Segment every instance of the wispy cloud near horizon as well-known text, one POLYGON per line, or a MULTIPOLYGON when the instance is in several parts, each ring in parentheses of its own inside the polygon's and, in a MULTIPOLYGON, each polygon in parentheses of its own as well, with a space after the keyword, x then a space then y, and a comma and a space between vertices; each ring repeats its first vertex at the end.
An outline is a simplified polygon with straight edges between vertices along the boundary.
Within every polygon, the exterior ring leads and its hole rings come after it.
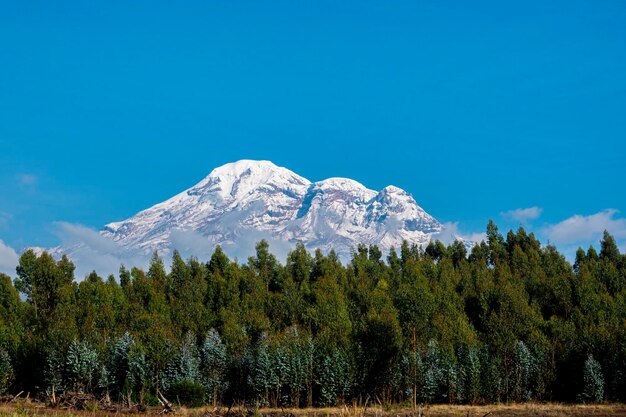
POLYGON ((459 226, 460 222, 447 222, 442 224, 443 230, 439 233, 434 235, 433 239, 439 240, 443 243, 447 245, 451 244, 456 240, 462 239, 463 240, 478 243, 486 239, 486 232, 462 232, 459 226))
MULTIPOLYGON (((143 250, 124 247, 90 227, 76 223, 62 222, 54 222, 55 233, 60 240, 60 246, 46 249, 58 257, 62 253, 67 253, 76 266, 76 279, 80 281, 85 275, 94 270, 102 276, 110 274, 116 275, 121 264, 131 267, 147 268, 151 254, 143 250)), ((626 253, 626 218, 618 217, 619 211, 615 209, 606 209, 597 213, 585 215, 576 214, 558 222, 533 229, 543 244, 552 243, 572 262, 574 253, 578 246, 588 247, 590 245, 597 247, 605 229, 618 240, 618 245, 622 253, 626 253)), ((224 243, 223 248, 229 257, 244 263, 248 256, 253 256, 255 244, 263 238, 269 241, 273 252, 282 263, 293 246, 290 242, 278 241, 263 233, 252 230, 241 230, 237 235, 237 243, 224 243)), ((178 248, 184 257, 195 256, 204 261, 209 259, 215 247, 215 242, 195 231, 173 230, 169 239, 172 247, 178 248)), ((445 222, 442 232, 432 237, 447 245, 458 239, 477 243, 485 239, 485 232, 463 231, 459 222, 445 222)), ((0 272, 14 276, 16 266, 19 261, 19 253, 0 239, 0 272)), ((530 208, 510 211, 518 218, 531 218, 540 215, 540 209, 530 208)), ((169 253, 162 253, 167 266, 169 253)))
MULTIPOLYGON (((122 263, 127 267, 138 267, 147 269, 152 252, 137 248, 133 249, 122 246, 108 237, 102 235, 97 231, 85 225, 65 222, 55 222, 56 234, 61 240, 61 245, 56 248, 51 248, 55 256, 59 256, 63 253, 67 253, 76 266, 75 274, 76 280, 81 280, 93 270, 102 276, 112 274, 116 276, 122 263)), ((288 252, 293 248, 291 243, 274 239, 269 234, 249 229, 239 231, 237 244, 225 243, 221 245, 224 251, 231 259, 243 262, 250 256, 254 255, 256 245, 262 238, 270 242, 271 252, 284 264, 288 252)), ((169 239, 171 248, 176 248, 184 258, 195 257, 208 262, 217 244, 197 232, 190 230, 172 230, 169 239)), ((158 252, 164 259, 167 268, 171 250, 164 253, 158 252)))
POLYGON ((520 208, 499 213, 504 219, 516 221, 522 223, 539 218, 543 211, 542 207, 534 206, 527 208, 520 208))
POLYGON ((615 209, 606 209, 597 213, 589 215, 582 215, 576 214, 558 223, 546 226, 541 229, 541 233, 552 243, 564 245, 582 242, 598 241, 601 237, 605 229, 617 239, 626 239, 626 218, 619 218, 615 216, 620 212, 615 209))
POLYGON ((59 253, 68 252, 70 258, 76 266, 75 275, 76 279, 80 280, 93 270, 103 276, 111 274, 116 275, 121 265, 144 268, 148 265, 149 256, 138 251, 125 249, 112 240, 102 235, 96 230, 80 224, 64 222, 54 222, 55 233, 61 240, 61 245, 54 249, 59 253))
POLYGON ((18 263, 19 259, 17 252, 12 248, 0 240, 0 272, 13 276, 15 273, 15 269, 18 263))

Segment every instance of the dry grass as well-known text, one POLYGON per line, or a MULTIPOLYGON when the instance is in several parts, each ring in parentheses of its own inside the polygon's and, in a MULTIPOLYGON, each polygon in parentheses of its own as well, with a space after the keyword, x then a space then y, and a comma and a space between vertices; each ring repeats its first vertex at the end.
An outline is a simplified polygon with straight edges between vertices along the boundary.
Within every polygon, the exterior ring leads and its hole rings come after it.
MULTIPOLYGON (((416 411, 407 408, 385 409, 378 407, 369 407, 365 408, 355 405, 329 408, 289 409, 259 409, 255 411, 244 408, 231 409, 229 416, 234 417, 416 417, 421 414, 421 417, 520 417, 524 416, 535 417, 553 417, 626 416, 626 404, 577 405, 550 403, 522 403, 473 406, 465 405, 435 405, 423 407, 416 411)), ((17 404, 0 404, 0 416, 23 417, 119 417, 130 415, 138 417, 155 416, 161 410, 156 408, 149 410, 145 413, 135 413, 131 414, 100 411, 86 411, 51 409, 35 403, 21 403, 17 404)), ((183 407, 178 409, 175 415, 185 417, 225 417, 227 410, 210 408, 188 409, 183 407)))

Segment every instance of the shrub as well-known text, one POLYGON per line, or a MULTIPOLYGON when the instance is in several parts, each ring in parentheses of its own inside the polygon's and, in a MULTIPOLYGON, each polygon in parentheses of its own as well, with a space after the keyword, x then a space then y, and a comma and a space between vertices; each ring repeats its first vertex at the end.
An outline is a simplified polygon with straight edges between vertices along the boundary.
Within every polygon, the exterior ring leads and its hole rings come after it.
POLYGON ((430 340, 428 344, 428 348, 423 361, 424 371, 423 384, 421 388, 422 393, 421 396, 423 400, 428 403, 439 402, 444 398, 446 391, 445 387, 446 383, 445 379, 446 379, 444 364, 442 360, 442 355, 438 345, 435 340, 430 340))
POLYGON ((201 384, 186 380, 183 380, 172 384, 168 393, 171 400, 176 401, 183 405, 190 407, 198 407, 204 404, 205 387, 201 384))
POLYGON ((205 340, 200 353, 201 357, 201 367, 202 379, 205 386, 208 399, 215 405, 220 399, 221 395, 227 387, 227 383, 225 380, 227 361, 226 349, 218 333, 212 328, 209 332, 205 340))
POLYGON ((478 348, 470 345, 469 347, 459 348, 457 353, 458 357, 458 387, 457 396, 460 401, 473 404, 478 402, 480 398, 481 380, 481 367, 478 348))
POLYGON ((72 389, 80 391, 90 391, 98 369, 98 360, 97 353, 89 347, 87 343, 75 340, 70 344, 66 359, 66 371, 69 385, 72 389))
POLYGON ((590 353, 584 365, 583 378, 583 390, 579 397, 580 400, 585 403, 590 402, 601 402, 604 397, 604 379, 600 365, 593 357, 590 353))
POLYGON ((188 333, 184 338, 180 347, 171 359, 161 375, 160 382, 162 388, 167 391, 175 384, 182 381, 191 381, 195 383, 200 382, 200 369, 201 361, 200 354, 197 348, 194 334, 188 333))
POLYGON ((149 391, 146 391, 144 395, 144 404, 148 406, 159 406, 159 400, 158 400, 156 395, 149 391))
POLYGON ((513 363, 511 367, 509 378, 510 392, 510 399, 518 402, 531 400, 533 395, 533 390, 537 388, 532 376, 536 374, 537 362, 531 351, 524 342, 519 341, 514 345, 513 356, 513 363))
POLYGON ((0 394, 5 394, 13 378, 13 370, 10 358, 8 354, 4 349, 0 349, 0 394))
POLYGON ((339 399, 344 399, 349 393, 352 383, 348 360, 342 352, 338 351, 334 351, 333 353, 320 356, 317 362, 316 373, 317 377, 315 382, 319 390, 319 404, 325 406, 336 405, 339 399))

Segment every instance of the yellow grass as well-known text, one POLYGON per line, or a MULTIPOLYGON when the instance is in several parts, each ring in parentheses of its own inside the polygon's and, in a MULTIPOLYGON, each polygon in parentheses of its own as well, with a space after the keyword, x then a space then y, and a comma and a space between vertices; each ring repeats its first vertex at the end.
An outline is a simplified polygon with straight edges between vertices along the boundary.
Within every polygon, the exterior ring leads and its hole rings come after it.
MULTIPOLYGON (((263 408, 256 410, 245 408, 234 408, 230 410, 229 417, 391 417, 457 417, 520 417, 524 416, 537 417, 576 417, 599 416, 621 416, 626 417, 626 405, 618 404, 579 405, 552 403, 523 403, 519 404, 504 404, 473 406, 465 405, 439 405, 425 406, 415 410, 404 408, 383 408, 379 406, 369 406, 365 409, 361 406, 354 405, 329 408, 287 409, 275 409, 263 408)), ((157 415, 160 409, 152 408, 146 413, 121 413, 101 411, 88 411, 53 409, 34 403, 21 403, 17 404, 0 404, 0 416, 23 417, 119 417, 130 415, 138 417, 157 415)), ((176 416, 187 417, 224 417, 228 409, 207 407, 195 409, 188 409, 181 407, 176 410, 176 416)))

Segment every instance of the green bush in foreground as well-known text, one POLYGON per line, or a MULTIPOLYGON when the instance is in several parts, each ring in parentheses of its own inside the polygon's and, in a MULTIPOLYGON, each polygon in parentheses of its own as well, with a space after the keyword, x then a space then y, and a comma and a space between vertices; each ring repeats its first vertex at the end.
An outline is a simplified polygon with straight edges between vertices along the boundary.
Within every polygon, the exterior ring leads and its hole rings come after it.
POLYGON ((198 407, 204 405, 205 388, 203 385, 190 381, 184 380, 172 384, 168 392, 169 398, 173 401, 177 402, 188 407, 198 407))
POLYGON ((13 369, 10 358, 8 354, 4 349, 0 349, 0 394, 5 394, 8 390, 9 386, 12 381, 13 377, 13 369))
POLYGON ((583 379, 584 383, 583 390, 579 398, 582 402, 587 403, 589 402, 596 403, 602 402, 604 398, 604 379, 600 365, 593 357, 593 355, 589 355, 584 366, 583 379))

